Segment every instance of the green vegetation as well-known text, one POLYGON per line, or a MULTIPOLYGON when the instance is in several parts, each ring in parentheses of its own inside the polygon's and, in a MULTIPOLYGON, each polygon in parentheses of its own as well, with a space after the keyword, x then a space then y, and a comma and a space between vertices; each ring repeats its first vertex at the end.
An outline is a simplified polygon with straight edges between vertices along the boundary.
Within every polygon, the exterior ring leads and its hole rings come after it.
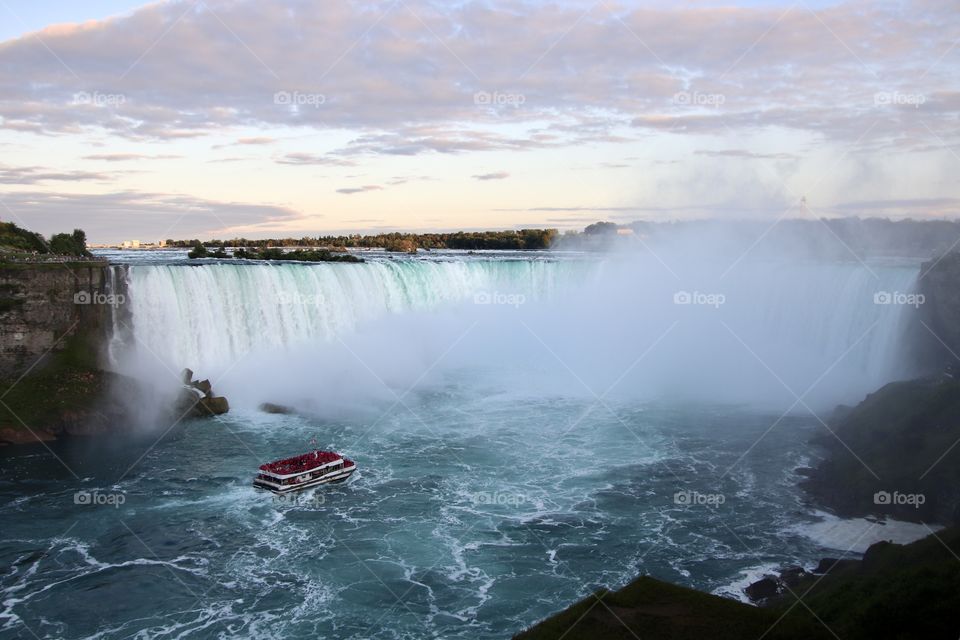
POLYGON ((499 250, 536 250, 549 248, 558 234, 556 229, 525 229, 521 230, 417 234, 405 233, 388 233, 373 235, 349 235, 257 240, 238 238, 227 240, 212 240, 205 242, 198 240, 179 240, 167 239, 167 247, 197 247, 197 245, 211 247, 260 248, 289 247, 327 247, 331 249, 360 248, 385 248, 392 251, 410 252, 420 249, 499 250))
MULTIPOLYGON (((863 640, 879 638, 941 638, 953 640, 960 632, 960 547, 960 528, 955 527, 940 532, 908 545, 881 543, 871 546, 861 562, 834 570, 822 577, 810 576, 792 590, 801 597, 809 610, 801 605, 794 607, 785 621, 808 619, 814 614, 823 620, 838 636, 847 640, 863 640)), ((772 608, 784 612, 797 601, 794 595, 786 594, 772 608)))
POLYGON ((47 254, 48 249, 47 245, 42 236, 38 234, 19 227, 15 224, 7 222, 0 222, 0 252, 8 252, 13 253, 18 252, 47 254))
POLYGON ((19 285, 10 283, 2 283, 0 286, 0 315, 24 305, 24 300, 18 296, 22 288, 19 285))
POLYGON ((620 590, 598 592, 516 636, 517 640, 610 638, 655 640, 771 638, 843 638, 847 640, 930 638, 955 639, 960 625, 960 528, 951 528, 909 545, 878 543, 869 549, 861 562, 839 566, 824 576, 810 576, 769 606, 759 608, 645 577, 638 578, 620 590))
POLYGON ((13 223, 5 222, 0 222, 0 255, 9 254, 16 256, 23 255, 47 255, 62 256, 91 257, 86 247, 86 235, 83 230, 75 229, 71 234, 63 233, 53 235, 47 243, 41 235, 22 228, 13 223))
POLYGON ((344 262, 359 263, 365 260, 346 253, 338 254, 326 249, 312 250, 297 250, 286 252, 282 249, 274 247, 257 250, 240 248, 230 255, 221 246, 214 252, 210 252, 204 245, 199 243, 187 254, 190 259, 206 258, 225 259, 236 259, 317 262, 344 262))
POLYGON ((688 640, 741 640, 748 638, 814 640, 832 638, 816 621, 792 620, 790 624, 775 624, 782 613, 760 608, 643 576, 617 591, 601 590, 516 636, 516 640, 595 640, 600 638, 612 640, 659 639, 688 640))
MULTIPOLYGON (((297 250, 286 252, 279 248, 268 248, 257 251, 240 248, 234 253, 234 257, 242 259, 267 260, 285 260, 315 262, 364 262, 361 258, 348 254, 337 254, 325 249, 317 250, 297 250)), ((220 257, 214 253, 213 257, 220 257)), ((223 253, 222 249, 217 253, 223 253)))
POLYGON ((615 234, 619 228, 618 224, 611 222, 597 222, 587 226, 584 230, 584 234, 590 235, 615 234))
POLYGON ((53 235, 50 240, 49 244, 50 252, 58 255, 81 256, 88 256, 92 255, 86 250, 86 235, 84 231, 76 228, 71 234, 62 233, 53 235))
POLYGON ((188 258, 193 259, 205 258, 209 257, 209 253, 204 244, 199 241, 195 241, 192 246, 191 250, 188 254, 188 258))
POLYGON ((46 361, 37 366, 21 379, 0 380, 0 386, 5 394, 3 401, 7 408, 0 406, 0 431, 11 429, 16 432, 25 431, 23 442, 30 442, 35 440, 26 427, 38 434, 42 432, 48 434, 62 423, 65 417, 83 412, 83 408, 92 406, 97 398, 102 398, 113 375, 98 369, 95 345, 77 335, 66 339, 63 350, 52 353, 46 361))
POLYGON ((841 412, 830 426, 838 437, 823 433, 822 444, 829 450, 830 456, 810 473, 803 486, 821 502, 842 514, 856 516, 871 514, 889 515, 899 519, 924 522, 960 522, 960 448, 954 446, 960 438, 960 382, 945 376, 941 379, 924 379, 891 383, 870 395, 856 407, 841 412), (873 497, 880 492, 904 495, 922 495, 922 502, 878 504, 873 497))

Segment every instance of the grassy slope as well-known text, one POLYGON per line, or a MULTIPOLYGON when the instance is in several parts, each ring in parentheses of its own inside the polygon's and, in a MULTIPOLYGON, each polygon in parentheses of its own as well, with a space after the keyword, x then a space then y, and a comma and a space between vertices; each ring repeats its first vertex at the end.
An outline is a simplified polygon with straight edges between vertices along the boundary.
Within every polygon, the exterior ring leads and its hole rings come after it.
POLYGON ((774 625, 782 613, 773 610, 757 608, 727 599, 663 582, 650 577, 641 577, 615 592, 607 591, 592 595, 516 636, 516 640, 538 640, 563 638, 567 640, 634 640, 638 637, 644 640, 703 640, 707 638, 720 640, 764 637, 771 640, 831 638, 829 633, 813 621, 796 619, 774 625))
POLYGON ((845 515, 881 514, 914 521, 951 522, 960 479, 960 447, 951 448, 960 438, 960 381, 946 379, 942 380, 914 380, 889 384, 867 398, 832 426, 844 445, 831 436, 823 441, 832 455, 818 467, 803 486, 822 503, 845 515), (926 501, 919 509, 909 505, 881 506, 874 504, 873 495, 879 491, 924 494, 926 501), (860 459, 853 456, 846 447, 854 451, 860 459))
MULTIPOLYGON (((809 578, 794 589, 804 602, 844 640, 875 638, 941 638, 953 640, 960 636, 960 528, 952 527, 908 545, 884 543, 872 546, 860 564, 826 576, 821 580, 809 578)), ((795 599, 788 595, 780 607, 788 606, 795 599)))
POLYGON ((833 638, 835 634, 843 640, 921 638, 955 640, 960 634, 960 528, 952 528, 909 545, 880 544, 872 547, 861 564, 821 577, 811 577, 792 590, 802 598, 803 604, 797 604, 795 595, 788 593, 770 607, 758 608, 642 576, 618 591, 598 594, 604 604, 597 603, 592 595, 515 637, 519 640, 541 640, 548 639, 591 640, 595 638, 659 640, 769 638, 833 638))

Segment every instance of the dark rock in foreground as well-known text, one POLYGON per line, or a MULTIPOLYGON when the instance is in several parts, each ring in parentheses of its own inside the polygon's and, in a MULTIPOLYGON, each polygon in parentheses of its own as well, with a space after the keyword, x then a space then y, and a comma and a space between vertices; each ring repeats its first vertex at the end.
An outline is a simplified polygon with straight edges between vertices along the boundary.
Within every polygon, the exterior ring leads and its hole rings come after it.
POLYGON ((819 575, 825 574, 837 570, 841 570, 855 566, 860 562, 858 560, 850 559, 822 558, 817 565, 811 572, 812 574, 819 575))
POLYGON ((779 578, 767 578, 757 583, 756 594, 765 596, 765 607, 755 607, 642 576, 616 592, 601 590, 514 637, 518 640, 592 640, 596 638, 659 640, 790 638, 868 640, 880 638, 956 638, 960 623, 960 528, 951 528, 906 546, 883 542, 872 545, 861 561, 824 559, 817 568, 823 575, 813 575, 796 566, 785 570, 779 578), (785 580, 794 584, 775 595, 785 580))
POLYGON ((644 575, 617 591, 602 590, 587 597, 560 613, 515 636, 516 640, 595 640, 599 639, 622 640, 644 639, 701 640, 707 638, 719 640, 740 640, 747 638, 820 640, 833 637, 814 621, 798 618, 778 623, 781 612, 751 606, 732 600, 663 582, 644 575))
POLYGON ((939 362, 951 362, 958 366, 957 356, 960 352, 960 276, 960 252, 954 251, 923 264, 918 282, 923 299, 921 310, 926 327, 918 333, 926 340, 928 353, 923 355, 927 358, 937 358, 939 362))
POLYGON ((744 591, 751 601, 760 602, 774 597, 780 594, 782 586, 777 578, 767 576, 747 586, 744 591))
POLYGON ((193 373, 191 369, 184 369, 182 373, 184 384, 177 397, 175 403, 174 410, 178 417, 206 417, 224 414, 229 412, 229 404, 226 398, 213 395, 212 386, 209 380, 197 381, 192 381, 193 373))
POLYGON ((876 515, 916 522, 960 523, 960 447, 953 446, 960 440, 960 381, 945 375, 935 377, 892 383, 869 395, 857 406, 829 425, 835 436, 825 432, 820 442, 828 449, 828 456, 800 483, 819 503, 844 516, 861 516, 876 515))

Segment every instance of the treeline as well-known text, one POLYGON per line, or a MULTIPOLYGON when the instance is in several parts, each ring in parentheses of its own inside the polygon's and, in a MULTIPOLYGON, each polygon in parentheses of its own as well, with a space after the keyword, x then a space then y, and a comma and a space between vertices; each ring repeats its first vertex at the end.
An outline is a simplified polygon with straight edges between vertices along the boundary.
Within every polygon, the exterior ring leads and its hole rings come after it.
POLYGON ((550 247, 557 235, 557 229, 523 229, 521 230, 417 234, 396 232, 371 235, 332 235, 311 237, 257 240, 244 238, 237 238, 226 240, 213 240, 202 242, 198 239, 182 240, 167 239, 167 247, 193 248, 199 244, 209 247, 222 248, 322 247, 341 248, 383 248, 389 251, 409 252, 421 249, 500 250, 525 250, 546 249, 550 247))
POLYGON ((87 257, 91 256, 86 247, 86 233, 80 229, 76 229, 71 233, 61 233, 52 235, 48 241, 42 235, 22 228, 13 223, 7 222, 0 222, 0 251, 12 253, 26 253, 30 254, 87 257))
POLYGON ((302 249, 297 249, 287 252, 281 248, 275 247, 259 249, 239 248, 228 254, 223 246, 210 253, 203 244, 198 242, 187 255, 191 259, 201 259, 206 258, 215 259, 283 260, 313 262, 363 262, 365 260, 344 252, 335 252, 325 249, 316 250, 302 249))

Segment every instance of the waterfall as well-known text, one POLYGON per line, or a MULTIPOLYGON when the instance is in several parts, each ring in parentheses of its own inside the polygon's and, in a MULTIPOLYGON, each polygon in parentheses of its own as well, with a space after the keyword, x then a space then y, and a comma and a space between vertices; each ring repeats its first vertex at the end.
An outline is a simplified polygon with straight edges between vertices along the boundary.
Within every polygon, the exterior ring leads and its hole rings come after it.
POLYGON ((332 339, 382 315, 432 309, 465 300, 478 293, 520 294, 531 301, 547 297, 559 287, 573 284, 584 272, 583 266, 533 260, 445 261, 405 260, 342 264, 262 264, 252 265, 218 264, 195 266, 160 265, 131 267, 129 274, 130 308, 138 345, 177 367, 199 362, 209 366, 230 361, 255 348, 272 347, 280 348, 332 339))
MULTIPOLYGON (((888 381, 905 376, 904 337, 914 307, 883 296, 911 292, 918 271, 915 267, 825 263, 744 264, 724 278, 714 265, 698 265, 670 276, 650 257, 619 261, 482 259, 435 261, 422 258, 372 261, 361 264, 162 264, 130 266, 126 276, 132 338, 127 347, 175 372, 187 365, 206 371, 221 370, 252 352, 286 353, 289 359, 306 358, 306 350, 333 343, 368 323, 381 322, 379 340, 393 346, 447 335, 443 310, 464 309, 489 320, 460 351, 467 363, 561 363, 568 367, 601 391, 626 369, 633 377, 619 386, 652 391, 700 390, 730 401, 787 393, 786 401, 815 383, 824 401, 850 401, 888 381), (524 309, 498 309, 470 304, 478 296, 523 299, 524 309), (698 296, 721 294, 722 304, 677 303, 678 294, 698 296), (641 366, 629 367, 640 352, 663 336, 673 322, 677 328, 644 358, 641 366), (417 313, 417 338, 401 327, 401 319, 417 313)), ((268 375, 253 368, 244 375, 268 375)))

